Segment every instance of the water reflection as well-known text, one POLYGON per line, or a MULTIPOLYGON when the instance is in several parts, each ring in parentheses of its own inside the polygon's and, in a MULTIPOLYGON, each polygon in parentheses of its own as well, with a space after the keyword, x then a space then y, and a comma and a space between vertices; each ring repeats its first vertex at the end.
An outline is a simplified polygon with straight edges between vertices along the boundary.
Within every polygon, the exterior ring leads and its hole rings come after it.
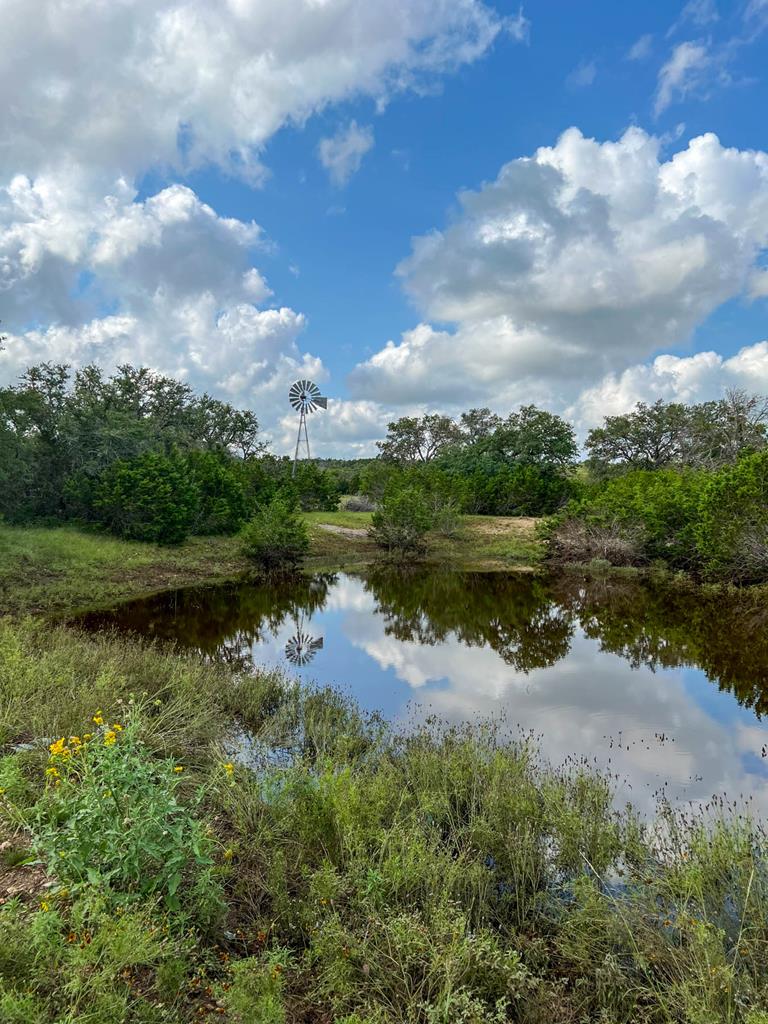
POLYGON ((627 781, 627 797, 645 798, 664 785, 672 796, 704 802, 714 792, 753 796, 764 804, 768 731, 760 719, 768 707, 768 608, 756 598, 728 599, 666 587, 517 575, 415 572, 405 576, 379 572, 367 576, 325 575, 265 587, 235 585, 170 593, 85 620, 90 627, 112 626, 178 642, 244 667, 258 662, 284 666, 304 677, 346 686, 362 704, 395 719, 437 713, 451 721, 492 714, 541 735, 545 754, 557 761, 574 752, 614 767, 627 781))

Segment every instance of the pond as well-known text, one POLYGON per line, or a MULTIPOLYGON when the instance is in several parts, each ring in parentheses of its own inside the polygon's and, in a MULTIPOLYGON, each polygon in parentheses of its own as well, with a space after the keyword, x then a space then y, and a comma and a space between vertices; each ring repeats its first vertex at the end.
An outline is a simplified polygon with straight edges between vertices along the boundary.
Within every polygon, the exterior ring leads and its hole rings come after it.
POLYGON ((267 585, 241 583, 175 591, 84 617, 86 628, 114 628, 181 644, 242 667, 279 666, 306 680, 340 687, 364 706, 402 724, 433 715, 454 723, 494 716, 507 728, 536 734, 545 757, 557 764, 571 754, 609 768, 618 775, 618 798, 649 808, 661 792, 674 801, 708 802, 714 797, 750 801, 768 811, 768 728, 761 719, 768 706, 768 606, 755 598, 728 598, 666 586, 564 577, 549 579, 532 575, 417 571, 404 574, 377 571, 365 575, 323 574, 267 585))

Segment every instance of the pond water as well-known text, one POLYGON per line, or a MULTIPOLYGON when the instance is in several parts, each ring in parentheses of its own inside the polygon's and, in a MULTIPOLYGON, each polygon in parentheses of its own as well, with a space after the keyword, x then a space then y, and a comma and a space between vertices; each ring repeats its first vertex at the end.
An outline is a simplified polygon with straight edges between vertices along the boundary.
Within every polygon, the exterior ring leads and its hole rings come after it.
POLYGON ((179 590, 85 617, 86 628, 110 627, 176 642, 240 666, 276 665, 306 680, 341 687, 367 709, 380 711, 394 722, 411 722, 435 713, 450 723, 497 716, 507 727, 537 734, 545 757, 556 763, 573 754, 609 767, 619 775, 619 798, 650 809, 661 790, 672 800, 706 804, 715 795, 751 801, 764 813, 768 808, 768 726, 761 721, 768 704, 768 605, 752 600, 683 593, 673 588, 569 577, 549 579, 528 575, 415 571, 411 573, 324 574, 268 585, 241 584, 179 590))

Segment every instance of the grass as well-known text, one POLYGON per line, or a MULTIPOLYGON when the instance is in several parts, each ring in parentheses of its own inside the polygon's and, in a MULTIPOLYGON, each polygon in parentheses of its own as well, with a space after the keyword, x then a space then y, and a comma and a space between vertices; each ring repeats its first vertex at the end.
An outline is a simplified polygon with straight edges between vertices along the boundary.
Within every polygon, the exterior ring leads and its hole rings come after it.
MULTIPOLYGON (((28 614, 69 615, 166 589, 198 583, 220 582, 237 577, 248 569, 237 537, 193 537, 175 548, 125 541, 72 527, 11 527, 0 524, 0 614, 28 614)), ((429 536, 427 562, 463 569, 503 569, 532 567, 540 558, 539 544, 534 535, 534 520, 466 516, 456 537, 429 536)), ((365 532, 370 524, 370 513, 341 512, 304 514, 310 532, 311 548, 305 564, 309 570, 360 567, 373 563, 382 556, 365 532), (333 532, 323 529, 324 525, 361 532, 357 534, 333 532)))
POLYGON ((0 524, 0 613, 32 613, 65 614, 106 605, 116 601, 195 582, 221 581, 237 575, 244 568, 235 538, 191 538, 179 547, 166 547, 122 540, 70 527, 8 527, 0 524))
POLYGON ((643 1024, 765 1024, 768 1019, 768 865, 763 831, 727 809, 710 819, 661 813, 659 822, 643 824, 630 809, 615 810, 612 780, 577 762, 554 768, 542 762, 534 745, 488 725, 455 730, 433 723, 398 734, 332 690, 303 690, 273 674, 249 675, 115 637, 91 637, 33 620, 0 623, 0 844, 0 1020, 9 1024, 175 1024, 219 1020, 239 1024, 643 1024), (83 752, 70 737, 94 733, 83 752), (118 720, 126 727, 107 743, 109 726, 118 720), (158 843, 175 858, 171 877, 158 843), (233 756, 234 736, 248 756, 233 756))
MULTIPOLYGON (((533 568, 541 561, 542 550, 535 533, 536 520, 528 518, 464 516, 455 536, 445 537, 433 532, 427 536, 426 563, 478 571, 488 571, 533 568)), ((340 511, 308 513, 305 517, 310 528, 311 542, 309 565, 320 565, 325 568, 369 564, 382 556, 366 533, 371 521, 371 513, 340 511), (359 535, 340 531, 360 531, 359 535), (333 531, 325 530, 324 526, 334 527, 333 531)))

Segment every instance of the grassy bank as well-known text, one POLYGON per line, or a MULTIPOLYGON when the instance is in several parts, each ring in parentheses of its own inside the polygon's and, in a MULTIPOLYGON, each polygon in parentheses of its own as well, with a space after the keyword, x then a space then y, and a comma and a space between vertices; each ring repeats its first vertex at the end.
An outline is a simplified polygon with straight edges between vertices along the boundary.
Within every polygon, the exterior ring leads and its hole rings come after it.
MULTIPOLYGON (((121 540, 68 527, 48 528, 19 528, 0 525, 0 615, 32 613, 65 614, 102 606, 168 588, 232 579, 248 569, 236 537, 191 538, 179 546, 167 547, 121 540)), ((539 547, 534 535, 534 520, 469 516, 455 538, 430 537, 427 561, 469 569, 493 569, 532 566, 539 560, 539 547)), ((367 513, 307 513, 311 542, 307 569, 332 569, 370 564, 381 556, 366 534, 371 518, 367 513)))
POLYGON ((267 1024, 493 1024, 766 1023, 768 1006, 768 875, 763 834, 735 815, 708 822, 667 818, 664 830, 644 827, 629 810, 614 812, 610 781, 576 762, 556 771, 541 763, 532 744, 506 740, 490 728, 458 731, 431 726, 404 737, 389 732, 333 692, 302 691, 273 675, 239 677, 221 667, 112 639, 8 621, 0 624, 0 828, 0 1019, 9 1024, 184 1024, 196 1020, 267 1024), (239 761, 228 741, 248 733, 248 763, 239 761))

